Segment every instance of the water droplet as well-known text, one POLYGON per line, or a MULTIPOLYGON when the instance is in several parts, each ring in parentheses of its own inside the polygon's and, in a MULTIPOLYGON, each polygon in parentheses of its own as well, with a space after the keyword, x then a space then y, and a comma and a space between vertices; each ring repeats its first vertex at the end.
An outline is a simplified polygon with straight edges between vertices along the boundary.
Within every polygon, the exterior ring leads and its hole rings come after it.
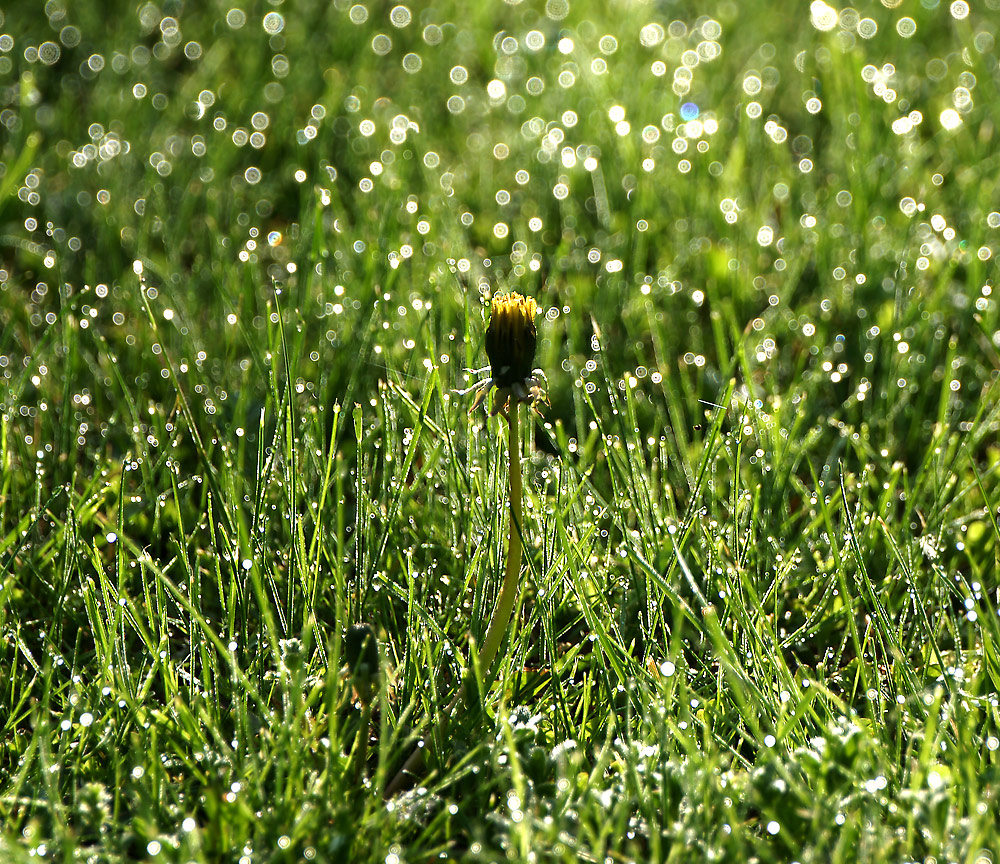
POLYGON ((390 13, 390 21, 392 25, 398 28, 402 28, 408 26, 412 20, 412 16, 409 8, 403 5, 394 6, 390 13))
POLYGON ((943 128, 950 131, 956 129, 963 124, 960 114, 955 110, 950 108, 942 111, 939 119, 943 128))
POLYGON ((284 29, 285 23, 283 16, 280 13, 272 11, 267 13, 263 19, 263 27, 266 33, 273 35, 280 33, 284 29))
POLYGON ((639 37, 641 45, 645 47, 654 47, 660 44, 663 40, 665 36, 664 28, 658 23, 653 22, 641 28, 639 37))

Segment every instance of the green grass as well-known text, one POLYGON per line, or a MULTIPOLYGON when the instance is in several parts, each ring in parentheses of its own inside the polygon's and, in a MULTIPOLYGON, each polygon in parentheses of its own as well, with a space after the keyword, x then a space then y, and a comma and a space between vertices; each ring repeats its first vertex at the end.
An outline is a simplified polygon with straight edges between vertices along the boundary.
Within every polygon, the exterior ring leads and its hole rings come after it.
POLYGON ((408 25, 395 27, 388 3, 221 4, 104 5, 54 1, 6 8, 0 43, 0 850, 4 861, 313 861, 989 861, 1000 827, 1000 691, 998 302, 1000 86, 997 1, 862 4, 819 30, 804 3, 549 3, 412 5, 408 25), (492 290, 534 295, 543 311, 536 361, 548 377, 551 405, 523 425, 525 501, 522 605, 492 682, 467 677, 471 636, 482 640, 502 577, 507 532, 505 427, 454 395, 483 364, 483 304, 492 290), (366 623, 378 637, 380 676, 346 663, 348 627, 366 623), (419 785, 387 802, 382 793, 419 742, 426 756, 419 785), (475 705, 441 721, 461 692, 475 705))

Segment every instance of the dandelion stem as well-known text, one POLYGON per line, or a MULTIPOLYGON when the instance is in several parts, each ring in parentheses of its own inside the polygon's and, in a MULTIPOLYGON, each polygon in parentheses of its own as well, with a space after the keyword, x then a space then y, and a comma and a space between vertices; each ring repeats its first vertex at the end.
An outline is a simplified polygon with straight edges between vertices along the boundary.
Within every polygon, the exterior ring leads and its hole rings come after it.
POLYGON ((522 519, 522 482, 520 460, 519 408, 517 400, 511 399, 508 416, 508 447, 510 492, 509 501, 510 513, 509 536, 504 580, 497 601, 478 660, 484 678, 488 675, 505 634, 517 599, 522 547, 521 533, 522 519))
MULTIPOLYGON (((510 622, 518 596, 520 568, 522 551, 523 497, 520 455, 519 404, 518 398, 510 398, 508 405, 509 504, 510 512, 508 545, 504 578, 482 647, 476 659, 483 679, 487 681, 510 622)), ((391 797, 411 782, 424 767, 424 749, 416 748, 385 790, 385 798, 391 797)), ((437 727, 442 737, 446 734, 447 726, 461 699, 461 688, 452 701, 440 716, 437 727)))

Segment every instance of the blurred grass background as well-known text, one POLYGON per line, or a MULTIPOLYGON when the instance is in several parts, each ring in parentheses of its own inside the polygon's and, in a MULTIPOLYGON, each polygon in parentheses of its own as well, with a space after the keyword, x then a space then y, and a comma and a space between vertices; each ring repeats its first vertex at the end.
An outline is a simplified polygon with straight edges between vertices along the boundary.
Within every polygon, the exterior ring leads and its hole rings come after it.
POLYGON ((679 860, 990 860, 998 779, 997 442, 998 65, 996 0, 865 4, 656 3, 354 4, 340 2, 101 4, 51 2, 5 7, 0 20, 0 660, 0 814, 4 855, 110 860, 679 860), (499 424, 465 412, 466 367, 482 367, 483 301, 495 290, 527 292, 540 303, 538 364, 548 376, 551 403, 528 432, 525 608, 481 717, 458 719, 444 738, 427 721, 447 706, 500 582, 506 477, 499 424), (369 686, 344 664, 344 628, 361 622, 378 635, 383 671, 370 715, 359 696, 369 686), (386 805, 381 792, 419 738, 428 752, 426 781, 386 805))

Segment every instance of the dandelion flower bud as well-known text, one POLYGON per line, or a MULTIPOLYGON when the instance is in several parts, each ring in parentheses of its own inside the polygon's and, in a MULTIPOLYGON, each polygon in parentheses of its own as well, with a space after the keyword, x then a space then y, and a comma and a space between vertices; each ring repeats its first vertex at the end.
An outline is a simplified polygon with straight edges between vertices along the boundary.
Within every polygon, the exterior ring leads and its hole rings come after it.
POLYGON ((516 292, 492 297, 490 321, 486 333, 485 342, 486 352, 490 362, 493 381, 497 387, 508 387, 531 378, 537 339, 534 319, 537 307, 534 298, 526 298, 516 292))

